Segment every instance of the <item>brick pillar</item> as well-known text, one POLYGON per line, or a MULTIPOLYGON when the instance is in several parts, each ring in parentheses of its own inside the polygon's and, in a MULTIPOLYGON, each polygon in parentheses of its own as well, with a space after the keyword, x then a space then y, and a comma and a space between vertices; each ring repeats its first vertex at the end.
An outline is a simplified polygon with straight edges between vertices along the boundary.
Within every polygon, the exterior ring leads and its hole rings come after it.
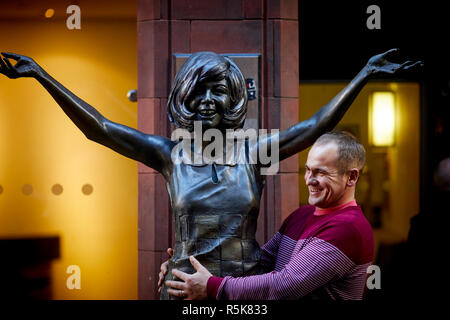
MULTIPOLYGON (((261 75, 262 117, 262 128, 286 129, 298 121, 298 2, 294 0, 138 0, 138 129, 148 133, 170 136, 170 128, 166 114, 166 105, 172 79, 172 57, 174 53, 191 53, 201 51, 213 51, 219 53, 260 53, 262 57, 261 75)), ((170 212, 167 194, 163 177, 146 166, 139 164, 139 239, 138 243, 139 257, 139 299, 157 299, 156 288, 158 271, 160 263, 167 258, 166 247, 173 245, 172 217, 170 212)), ((298 158, 295 156, 281 163, 279 174, 267 177, 267 181, 261 204, 257 236, 261 245, 277 231, 283 219, 298 206, 298 158)))

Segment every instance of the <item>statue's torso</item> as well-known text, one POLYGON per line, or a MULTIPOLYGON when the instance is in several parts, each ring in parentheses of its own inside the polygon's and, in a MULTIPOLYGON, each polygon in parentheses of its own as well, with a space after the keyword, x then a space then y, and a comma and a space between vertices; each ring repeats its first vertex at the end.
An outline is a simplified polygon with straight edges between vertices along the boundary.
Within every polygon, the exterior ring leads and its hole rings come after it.
POLYGON ((193 271, 188 259, 189 255, 194 255, 215 275, 219 276, 243 274, 249 268, 259 259, 259 245, 255 240, 255 236, 261 189, 258 182, 254 166, 249 164, 223 165, 214 164, 197 166, 182 163, 174 166, 173 175, 167 185, 175 221, 175 243, 173 262, 176 267, 189 272, 193 271), (213 179, 214 170, 217 177, 216 183, 213 179))
MULTIPOLYGON (((182 163, 173 165, 172 172, 166 184, 175 221, 175 238, 174 255, 169 264, 169 271, 165 280, 172 279, 170 269, 175 268, 187 273, 195 273, 188 256, 193 255, 215 276, 242 276, 254 267, 259 262, 260 247, 255 238, 260 200, 264 182, 257 166, 249 163, 222 164, 188 164, 182 163)), ((166 298, 165 293, 163 289, 162 299, 166 298)))

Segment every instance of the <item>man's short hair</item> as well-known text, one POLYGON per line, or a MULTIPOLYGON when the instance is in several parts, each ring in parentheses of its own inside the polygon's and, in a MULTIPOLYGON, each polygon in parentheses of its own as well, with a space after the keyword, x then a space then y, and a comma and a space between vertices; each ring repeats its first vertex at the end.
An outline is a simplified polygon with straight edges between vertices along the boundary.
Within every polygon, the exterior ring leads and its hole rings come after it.
POLYGON ((214 80, 221 80, 226 79, 229 90, 230 100, 230 108, 225 113, 220 126, 226 129, 234 129, 243 127, 246 116, 248 99, 245 79, 236 64, 228 57, 211 52, 198 52, 191 55, 182 66, 175 77, 169 97, 167 105, 167 111, 169 119, 178 128, 183 128, 193 132, 195 112, 189 109, 187 105, 188 100, 193 98, 197 86, 202 83, 214 80))
POLYGON ((345 173, 353 168, 357 168, 361 171, 365 164, 366 157, 364 148, 362 144, 351 134, 347 132, 343 131, 333 131, 324 134, 317 139, 314 145, 323 145, 327 143, 333 142, 337 145, 338 149, 337 151, 338 157, 336 162, 336 166, 341 174, 345 173))

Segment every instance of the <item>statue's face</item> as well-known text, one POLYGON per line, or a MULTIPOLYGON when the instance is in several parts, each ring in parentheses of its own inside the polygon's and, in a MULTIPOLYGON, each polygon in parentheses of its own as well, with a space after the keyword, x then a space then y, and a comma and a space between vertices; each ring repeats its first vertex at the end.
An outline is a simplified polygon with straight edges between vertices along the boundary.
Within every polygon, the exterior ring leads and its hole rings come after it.
POLYGON ((213 128, 218 127, 224 115, 230 106, 230 94, 227 81, 224 79, 219 81, 212 80, 212 81, 201 83, 197 85, 188 104, 190 110, 196 113, 194 120, 202 122, 203 129, 213 128))

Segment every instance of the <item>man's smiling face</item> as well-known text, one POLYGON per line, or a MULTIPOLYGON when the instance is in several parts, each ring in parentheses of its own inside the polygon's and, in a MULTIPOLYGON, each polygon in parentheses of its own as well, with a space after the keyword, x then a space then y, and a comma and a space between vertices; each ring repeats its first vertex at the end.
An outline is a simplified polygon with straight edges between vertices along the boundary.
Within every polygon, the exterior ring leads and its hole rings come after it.
POLYGON ((308 201, 310 205, 313 205, 321 209, 328 208, 343 204, 342 202, 345 200, 344 194, 346 190, 346 186, 348 179, 347 173, 340 173, 336 165, 338 157, 338 146, 333 142, 319 145, 314 145, 309 152, 305 168, 306 169, 304 178, 309 191, 309 197, 308 201))

